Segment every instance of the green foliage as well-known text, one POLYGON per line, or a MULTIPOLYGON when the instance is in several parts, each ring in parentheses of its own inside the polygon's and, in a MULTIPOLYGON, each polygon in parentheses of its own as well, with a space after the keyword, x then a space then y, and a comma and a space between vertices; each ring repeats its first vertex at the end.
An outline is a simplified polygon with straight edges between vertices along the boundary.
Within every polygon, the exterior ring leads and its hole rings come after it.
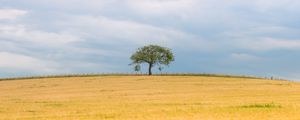
POLYGON ((273 103, 269 103, 271 104, 257 104, 249 105, 241 106, 241 108, 281 108, 281 105, 277 105, 273 103))
POLYGON ((162 47, 157 45, 148 45, 150 46, 145 46, 140 48, 132 55, 130 59, 136 64, 145 63, 153 64, 153 65, 157 64, 161 64, 168 65, 170 64, 170 62, 174 61, 174 57, 173 54, 169 48, 162 47))
POLYGON ((130 58, 132 60, 132 64, 137 65, 141 65, 139 64, 145 63, 149 64, 149 75, 153 74, 152 73, 151 71, 152 67, 156 66, 157 65, 166 65, 168 66, 173 60, 174 62, 174 58, 173 54, 169 48, 163 47, 156 45, 150 45, 146 46, 139 48, 138 49, 130 58))
POLYGON ((134 68, 135 71, 138 72, 141 70, 141 66, 139 65, 135 65, 134 68))
POLYGON ((158 69, 161 73, 162 71, 164 68, 165 67, 159 66, 158 69))

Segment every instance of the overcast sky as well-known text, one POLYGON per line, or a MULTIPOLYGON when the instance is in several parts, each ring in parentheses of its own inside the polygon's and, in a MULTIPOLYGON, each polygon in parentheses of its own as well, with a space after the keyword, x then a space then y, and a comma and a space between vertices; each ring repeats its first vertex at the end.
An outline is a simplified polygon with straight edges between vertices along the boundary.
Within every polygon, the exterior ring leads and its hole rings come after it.
POLYGON ((179 72, 212 73, 264 76, 268 77, 272 76, 295 80, 300 79, 300 1, 295 0, 172 0, 49 0, 0 0, 0 77, 8 77, 57 74, 114 72, 133 72, 132 67, 128 66, 130 55, 139 47, 150 44, 157 44, 171 48, 175 54, 176 60, 165 72, 179 72))

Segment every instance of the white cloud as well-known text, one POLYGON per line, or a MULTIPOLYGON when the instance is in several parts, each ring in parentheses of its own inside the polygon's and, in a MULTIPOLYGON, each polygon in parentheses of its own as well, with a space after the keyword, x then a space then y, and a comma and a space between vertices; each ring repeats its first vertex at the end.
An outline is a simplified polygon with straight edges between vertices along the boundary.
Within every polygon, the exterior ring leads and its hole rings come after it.
POLYGON ((244 62, 247 61, 254 61, 259 60, 262 58, 253 55, 242 53, 232 53, 230 56, 230 58, 235 59, 233 60, 244 61, 244 62))
POLYGON ((239 49, 243 49, 258 52, 264 52, 276 50, 300 50, 300 45, 299 32, 300 32, 298 28, 293 28, 285 26, 278 25, 260 24, 252 24, 251 26, 247 27, 240 28, 233 30, 229 30, 220 35, 225 36, 228 40, 226 41, 224 40, 225 45, 231 46, 234 48, 239 49))
MULTIPOLYGON (((30 5, 30 9, 42 8, 42 9, 46 8, 47 9, 51 9, 51 11, 32 11, 35 12, 58 12, 66 12, 70 11, 74 13, 74 11, 78 12, 87 11, 91 11, 89 10, 96 11, 101 10, 101 9, 106 7, 110 5, 108 4, 115 3, 120 3, 120 0, 90 0, 86 1, 78 0, 28 0, 24 1, 16 0, 2 0, 4 3, 5 5, 5 1, 8 4, 12 3, 16 3, 16 5, 21 5, 26 4, 23 6, 30 5)), ((1 0, 0 1, 1 3, 1 0)))
POLYGON ((211 47, 208 42, 203 40, 199 37, 195 35, 191 34, 178 30, 170 28, 159 27, 147 24, 137 22, 128 20, 118 20, 105 17, 101 16, 96 17, 92 16, 76 16, 70 19, 68 23, 62 22, 61 25, 62 26, 72 33, 80 36, 86 40, 86 42, 93 40, 97 41, 101 43, 110 44, 135 45, 135 46, 139 45, 152 44, 158 44, 165 45, 173 47, 186 47, 186 45, 189 45, 189 48, 203 48, 203 49, 211 47))
POLYGON ((20 16, 26 15, 28 12, 29 11, 14 9, 0 9, 0 20, 5 20, 5 19, 9 20, 13 20, 20 16))
POLYGON ((20 54, 11 53, 7 52, 0 52, 0 60, 1 60, 0 64, 0 68, 3 69, 7 68, 11 69, 15 69, 23 71, 28 71, 40 73, 49 73, 56 72, 59 70, 54 68, 55 67, 55 63, 44 60, 41 60, 33 57, 20 54))
POLYGON ((263 11, 268 11, 276 9, 280 9, 293 10, 297 10, 299 8, 300 2, 297 0, 252 0, 252 1, 246 3, 250 3, 252 2, 253 5, 256 6, 257 9, 263 11))
POLYGON ((46 32, 44 31, 31 29, 27 27, 24 25, 12 25, 0 24, 0 40, 16 41, 23 42, 29 42, 35 44, 39 44, 45 46, 45 45, 50 46, 55 46, 69 43, 71 42, 80 41, 80 38, 78 38, 74 35, 62 32, 57 33, 51 32, 46 32))
MULTIPOLYGON (((131 12, 139 13, 143 16, 157 16, 161 17, 160 15, 168 16, 172 15, 179 16, 184 18, 193 19, 197 18, 200 20, 209 18, 209 20, 215 20, 208 17, 214 18, 218 17, 224 20, 229 19, 225 17, 234 17, 230 19, 233 19, 239 16, 237 15, 246 16, 242 13, 240 13, 239 9, 248 8, 252 8, 250 9, 255 11, 264 13, 265 12, 272 12, 278 10, 299 11, 300 2, 295 0, 237 0, 229 0, 225 1, 215 0, 125 0, 129 8, 134 10, 131 12), (235 14, 234 16, 230 16, 231 14, 235 14), (214 15, 216 17, 210 17, 214 15)), ((217 20, 221 21, 220 19, 217 20)))
POLYGON ((263 51, 280 50, 299 50, 300 48, 300 40, 281 39, 271 38, 265 37, 267 38, 259 38, 250 40, 246 39, 242 40, 237 40, 235 46, 240 48, 252 50, 257 51, 263 51))
MULTIPOLYGON (((193 10, 191 9, 197 6, 195 6, 196 1, 194 0, 127 0, 127 5, 128 3, 129 7, 135 10, 138 12, 149 14, 153 14, 158 15, 163 14, 176 14, 189 11, 189 10, 193 10)), ((199 5, 198 3, 198 7, 200 7, 199 5)))

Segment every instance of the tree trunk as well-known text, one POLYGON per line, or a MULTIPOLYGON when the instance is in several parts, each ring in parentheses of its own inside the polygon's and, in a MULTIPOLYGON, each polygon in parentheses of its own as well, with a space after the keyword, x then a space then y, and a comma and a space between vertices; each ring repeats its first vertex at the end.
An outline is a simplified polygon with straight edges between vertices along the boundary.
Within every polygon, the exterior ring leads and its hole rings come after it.
POLYGON ((149 63, 148 74, 151 75, 152 75, 152 70, 153 64, 151 63, 149 63))

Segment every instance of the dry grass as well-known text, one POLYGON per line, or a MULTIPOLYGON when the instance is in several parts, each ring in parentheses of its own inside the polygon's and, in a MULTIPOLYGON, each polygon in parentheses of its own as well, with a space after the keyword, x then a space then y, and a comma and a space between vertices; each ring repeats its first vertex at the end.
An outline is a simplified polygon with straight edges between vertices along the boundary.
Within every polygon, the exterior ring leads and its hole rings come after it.
POLYGON ((143 120, 190 120, 213 119, 256 120, 260 119, 265 120, 282 120, 286 119, 291 120, 300 120, 300 83, 284 81, 275 81, 259 79, 241 78, 206 77, 196 76, 101 76, 99 77, 80 77, 60 78, 38 79, 11 81, 0 81, 0 120, 7 120, 89 120, 93 119, 122 120, 130 120, 134 119, 143 120))

